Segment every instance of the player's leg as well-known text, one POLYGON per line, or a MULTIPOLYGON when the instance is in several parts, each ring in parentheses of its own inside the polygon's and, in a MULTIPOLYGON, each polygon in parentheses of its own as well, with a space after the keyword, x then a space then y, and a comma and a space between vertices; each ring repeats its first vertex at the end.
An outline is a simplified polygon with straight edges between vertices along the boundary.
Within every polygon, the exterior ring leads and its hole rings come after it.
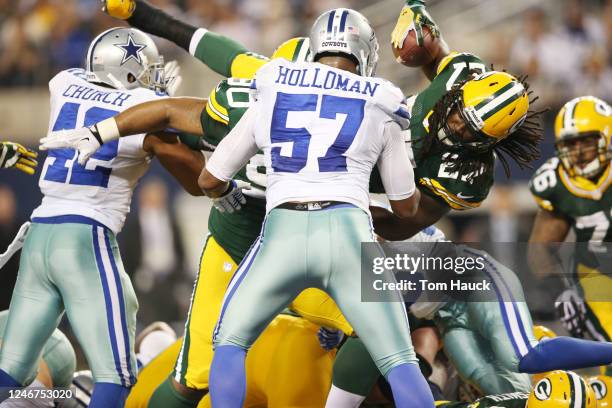
POLYGON ((90 405, 92 407, 122 407, 131 387, 135 382, 137 366, 134 350, 134 343, 136 320, 138 305, 130 280, 123 267, 114 233, 100 225, 72 224, 63 224, 63 235, 56 238, 70 240, 71 244, 60 249, 53 255, 59 259, 71 259, 70 263, 53 268, 53 276, 61 292, 69 320, 77 338, 85 353, 96 383, 90 405))
MULTIPOLYGON (((332 367, 336 351, 326 351, 319 344, 317 337, 318 326, 302 318, 285 315, 278 315, 270 324, 254 344, 253 348, 249 351, 246 362, 248 383, 254 382, 265 394, 267 402, 266 406, 270 408, 283 408, 287 407, 300 408, 323 407, 331 384, 332 367)), ((248 388, 247 393, 247 407, 251 404, 248 388)))
POLYGON ((151 397, 150 408, 196 407, 198 402, 207 391, 210 366, 213 356, 212 338, 214 329, 218 320, 223 298, 227 287, 238 266, 230 256, 216 241, 213 236, 209 236, 203 248, 199 270, 195 282, 189 310, 185 326, 185 333, 181 348, 171 378, 166 373, 166 378, 151 397))
POLYGON ((272 210, 267 218, 261 235, 242 262, 238 269, 227 290, 215 334, 215 353, 211 367, 210 388, 213 406, 242 407, 246 390, 245 363, 246 351, 275 316, 307 286, 305 250, 307 242, 308 214, 287 210, 272 210))
MULTIPOLYGON (((375 363, 391 385, 396 405, 401 407, 412 406, 417 407, 434 405, 430 389, 420 371, 417 358, 411 343, 408 320, 404 305, 398 294, 392 294, 378 302, 361 302, 361 281, 360 276, 362 256, 381 256, 378 250, 373 254, 362 253, 361 242, 374 242, 369 216, 357 208, 340 208, 327 211, 330 217, 327 222, 332 242, 319 241, 322 246, 328 245, 331 252, 331 275, 328 280, 327 289, 364 343, 375 363)), ((382 279, 392 281, 394 277, 381 275, 382 279)))
MULTIPOLYGON (((58 325, 63 310, 61 298, 56 288, 49 278, 47 252, 48 245, 53 242, 53 226, 34 223, 31 227, 22 252, 18 277, 11 301, 9 315, 2 338, 2 344, 0 348, 0 387, 11 387, 27 385, 35 378, 39 360, 46 342, 58 325)), ((9 396, 0 392, 0 402, 9 396)))

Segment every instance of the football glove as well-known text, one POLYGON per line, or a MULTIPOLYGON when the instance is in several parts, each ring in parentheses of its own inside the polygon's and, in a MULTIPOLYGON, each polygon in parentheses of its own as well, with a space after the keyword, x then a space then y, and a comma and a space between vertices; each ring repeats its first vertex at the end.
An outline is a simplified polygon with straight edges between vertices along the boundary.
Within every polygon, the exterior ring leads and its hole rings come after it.
POLYGON ((212 199, 214 207, 223 213, 224 212, 232 213, 235 211, 240 210, 242 205, 246 204, 246 199, 242 192, 243 189, 251 189, 250 184, 239 180, 231 180, 228 188, 224 195, 212 199))
POLYGON ((176 93, 182 82, 182 77, 180 74, 180 67, 177 61, 173 60, 165 64, 164 69, 164 85, 167 95, 171 97, 176 95, 176 93))
POLYGON ((13 240, 4 253, 0 254, 0 269, 11 259, 13 255, 23 247, 26 238, 31 224, 30 222, 25 222, 20 228, 18 232, 13 240))
POLYGON ((344 333, 340 330, 325 327, 321 327, 317 333, 317 337, 320 345, 324 350, 331 350, 337 347, 341 344, 345 337, 344 333))
POLYGON ((82 128, 71 130, 61 130, 57 132, 53 132, 50 136, 40 139, 40 149, 43 150, 69 148, 78 150, 78 163, 84 165, 91 156, 99 149, 103 142, 93 126, 90 128, 82 128))
POLYGON ((561 321, 573 337, 584 338, 587 331, 586 323, 587 315, 586 306, 582 298, 575 289, 567 289, 559 295, 555 302, 555 308, 559 316, 561 321))
POLYGON ((426 10, 422 1, 414 0, 410 0, 402 9, 397 21, 396 25, 392 32, 391 39, 392 45, 396 48, 402 48, 405 40, 410 30, 415 30, 417 45, 423 46, 423 26, 427 26, 434 37, 439 37, 440 33, 438 27, 426 10))
POLYGON ((129 19, 132 15, 135 10, 136 4, 135 0, 101 0, 103 5, 102 10, 104 12, 110 16, 118 19, 125 20, 129 19))
POLYGON ((36 159, 39 154, 28 149, 20 144, 12 142, 0 142, 0 168, 15 168, 30 175, 33 175, 38 163, 36 159))

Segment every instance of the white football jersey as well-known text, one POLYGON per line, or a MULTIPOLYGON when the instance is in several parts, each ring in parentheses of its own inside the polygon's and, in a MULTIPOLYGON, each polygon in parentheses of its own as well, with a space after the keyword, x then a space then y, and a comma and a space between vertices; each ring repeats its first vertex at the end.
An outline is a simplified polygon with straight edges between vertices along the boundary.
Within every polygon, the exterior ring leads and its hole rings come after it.
MULTIPOLYGON (((397 126, 395 134, 399 134, 399 127, 408 128, 408 113, 403 104, 404 96, 398 88, 389 82, 379 78, 365 77, 317 63, 293 63, 280 58, 267 64, 258 71, 254 83, 256 100, 254 107, 257 117, 254 131, 256 144, 264 153, 267 170, 267 202, 268 210, 284 202, 330 200, 351 203, 368 211, 370 174, 386 146, 390 143, 386 126, 397 126)), ((408 198, 414 191, 413 184, 410 188, 403 186, 403 191, 394 191, 388 198, 397 199, 408 198)))
MULTIPOLYGON (((73 149, 50 150, 43 166, 39 184, 44 197, 42 203, 32 214, 32 219, 70 215, 84 216, 97 221, 117 233, 121 230, 130 207, 133 189, 140 178, 148 169, 151 158, 142 148, 145 134, 121 138, 103 145, 88 161, 84 167, 77 163, 77 151, 73 149)), ((50 117, 49 132, 87 127, 113 116, 134 105, 163 97, 150 90, 142 88, 130 90, 117 90, 88 82, 85 78, 85 71, 81 69, 70 69, 59 73, 49 82, 50 96, 50 117)))

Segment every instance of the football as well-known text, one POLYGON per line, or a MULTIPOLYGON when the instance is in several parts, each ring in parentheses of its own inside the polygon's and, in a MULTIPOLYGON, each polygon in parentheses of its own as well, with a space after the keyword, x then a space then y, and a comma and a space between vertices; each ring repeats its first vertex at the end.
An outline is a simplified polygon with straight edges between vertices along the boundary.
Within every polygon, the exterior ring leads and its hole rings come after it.
POLYGON ((411 67, 419 67, 431 63, 438 54, 440 46, 440 41, 439 37, 434 37, 428 27, 424 25, 423 30, 423 34, 424 38, 422 47, 417 45, 416 34, 414 30, 410 30, 403 43, 402 47, 400 48, 393 47, 393 53, 397 61, 402 64, 411 67))

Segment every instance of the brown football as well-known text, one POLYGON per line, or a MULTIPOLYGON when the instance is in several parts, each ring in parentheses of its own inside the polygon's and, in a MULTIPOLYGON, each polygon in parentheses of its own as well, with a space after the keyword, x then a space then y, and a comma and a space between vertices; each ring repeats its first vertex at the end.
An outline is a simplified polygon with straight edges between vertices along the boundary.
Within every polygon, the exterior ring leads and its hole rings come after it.
POLYGON ((422 46, 417 45, 415 30, 410 30, 404 41, 402 48, 392 47, 395 58, 398 62, 410 67, 419 67, 431 63, 438 54, 440 47, 440 41, 439 37, 434 37, 428 27, 424 25, 423 30, 424 41, 422 46))

